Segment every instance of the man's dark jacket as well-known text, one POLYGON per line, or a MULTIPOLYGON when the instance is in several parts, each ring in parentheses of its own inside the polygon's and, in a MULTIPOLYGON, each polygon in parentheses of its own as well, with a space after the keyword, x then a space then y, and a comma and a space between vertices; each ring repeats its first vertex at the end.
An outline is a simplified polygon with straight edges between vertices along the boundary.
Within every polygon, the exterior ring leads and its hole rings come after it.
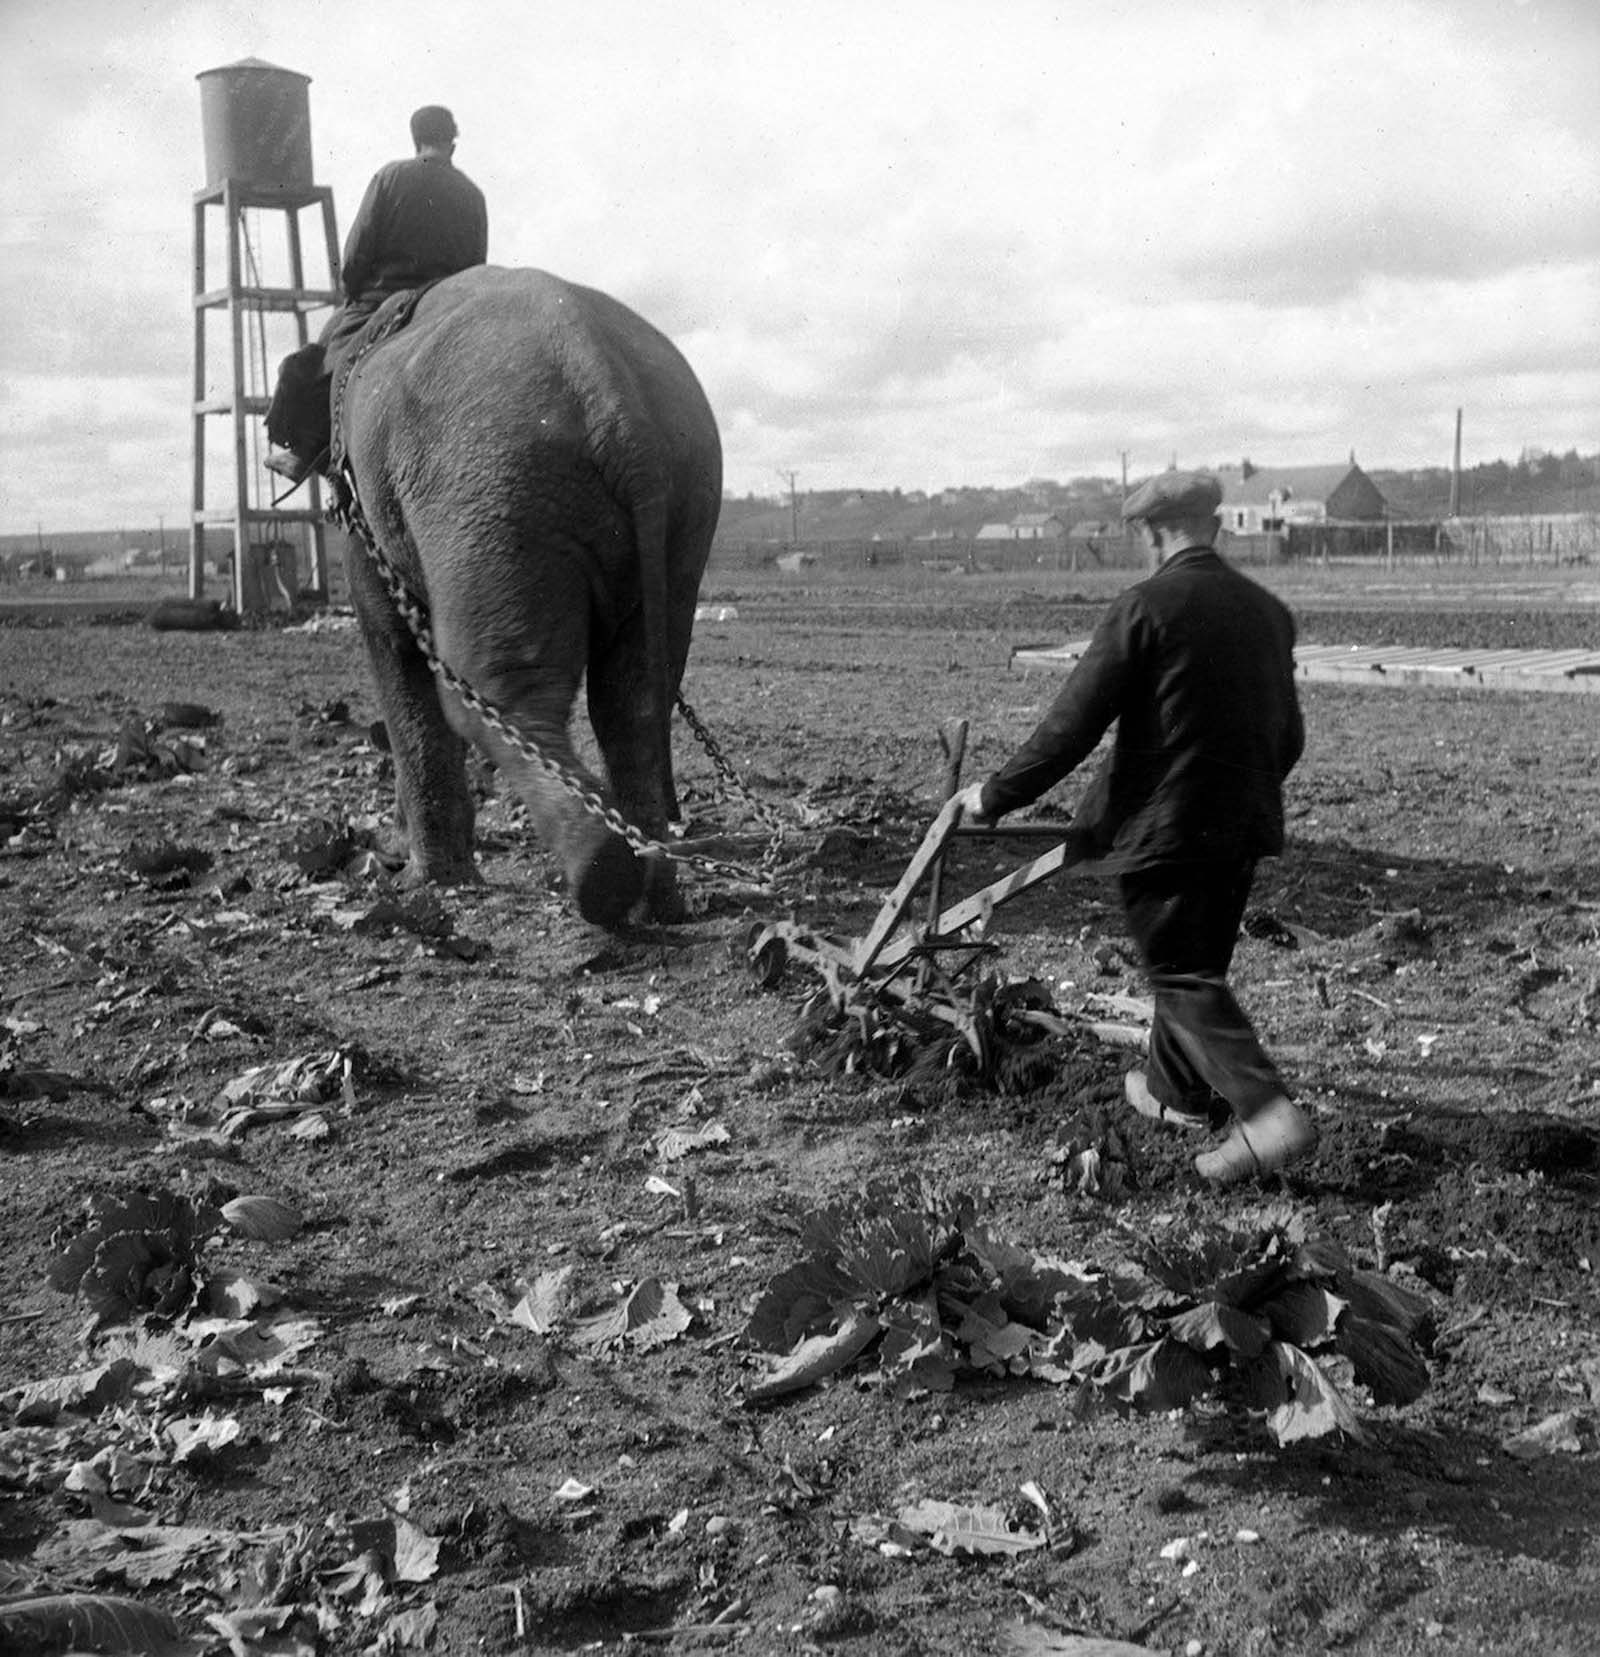
POLYGON ((1056 700, 1025 744, 983 787, 984 814, 994 817, 1032 802, 1086 759, 1114 720, 1118 728, 1110 757, 1081 801, 1075 821, 1090 851, 1129 871, 1171 863, 1232 862, 1280 853, 1283 847, 1282 782, 1301 754, 1305 735, 1294 682, 1292 616, 1278 599, 1231 567, 1212 548, 1192 548, 1171 556, 1154 574, 1119 594, 1056 700))
POLYGON ((347 238, 341 275, 346 300, 365 304, 487 262, 487 209, 482 191, 445 156, 420 155, 387 164, 371 179, 347 238))

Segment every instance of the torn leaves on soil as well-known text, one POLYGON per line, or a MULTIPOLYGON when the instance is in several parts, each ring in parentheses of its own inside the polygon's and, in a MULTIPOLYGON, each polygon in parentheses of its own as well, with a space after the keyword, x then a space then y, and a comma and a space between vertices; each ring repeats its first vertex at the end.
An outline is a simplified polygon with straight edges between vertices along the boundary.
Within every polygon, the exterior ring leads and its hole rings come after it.
MULTIPOLYGON (((756 920, 744 896, 696 883, 685 928, 602 940, 568 915, 555 870, 486 770, 474 762, 485 885, 417 900, 393 886, 388 759, 374 743, 364 669, 338 631, 190 634, 8 627, 0 722, 0 1147, 9 1180, 0 1286, 0 1473, 5 1607, 54 1619, 61 1599, 132 1600, 197 1653, 573 1650, 638 1634, 782 1650, 839 1642, 858 1657, 1005 1646, 1007 1629, 1068 1630, 1161 1650, 1415 1652, 1472 1646, 1540 1656, 1588 1648, 1600 1575, 1585 1539, 1600 1529, 1593 1295, 1600 1240, 1595 984, 1600 845, 1586 700, 1306 687, 1309 752, 1291 783, 1288 853, 1264 868, 1234 968, 1240 995, 1323 1129, 1319 1156, 1280 1191, 1304 1235, 1192 1184, 1191 1149, 1120 1110, 1125 1050, 1094 1041, 1035 1043, 1004 1090, 961 1072, 822 1071, 792 1051, 798 984, 757 995, 728 953, 756 920), (69 1293, 46 1279, 99 1204, 116 1204, 69 1293), (898 1189, 919 1170, 944 1194, 869 1215, 861 1189, 898 1189), (761 1347, 740 1340, 772 1290, 804 1267, 761 1347), (767 1364, 826 1379, 752 1401, 767 1364), (163 1192, 192 1206, 146 1224, 163 1192)), ((1093 608, 992 595, 976 580, 932 603, 882 593, 740 595, 739 619, 696 638, 693 691, 748 779, 817 842, 791 865, 794 906, 842 936, 864 931, 935 812, 941 767, 930 711, 972 714, 971 775, 998 760, 1050 693, 1006 668, 1019 625, 1076 628, 1093 608)), ((1105 884, 1063 877, 1007 907, 993 964, 1083 1025, 1137 1023, 1142 985, 1105 884)), ((1449 642, 1517 642, 1506 618, 1412 610, 1384 618, 1449 642)), ((709 833, 724 811, 712 767, 680 749, 680 799, 709 833)), ((970 843, 952 857, 946 895, 994 878, 996 852, 970 843)), ((1355 637, 1356 614, 1306 618, 1308 635, 1355 637)))

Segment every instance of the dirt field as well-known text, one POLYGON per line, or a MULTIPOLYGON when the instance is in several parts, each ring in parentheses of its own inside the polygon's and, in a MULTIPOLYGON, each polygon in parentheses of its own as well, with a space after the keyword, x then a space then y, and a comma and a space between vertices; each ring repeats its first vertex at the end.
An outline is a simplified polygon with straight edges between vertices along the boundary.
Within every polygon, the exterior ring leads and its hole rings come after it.
MULTIPOLYGON (((1309 752, 1290 786, 1290 849, 1261 874, 1235 984, 1323 1131, 1319 1158, 1286 1180, 1222 1197, 1199 1190, 1182 1144, 1115 1110, 1128 1049, 1071 1035, 999 1093, 937 1069, 892 1077, 819 1070, 792 1051, 815 974, 798 965, 764 991, 744 958, 751 923, 788 916, 846 938, 865 932, 940 801, 939 721, 970 721, 969 777, 983 774, 1028 728, 1052 684, 1007 667, 1012 646, 1083 636, 1111 583, 794 583, 744 574, 711 581, 703 598, 737 613, 699 626, 686 691, 750 789, 789 825, 779 895, 696 876, 683 928, 611 938, 575 922, 517 811, 482 773, 482 884, 428 907, 395 902, 370 836, 390 797, 364 658, 351 628, 156 635, 130 618, 0 621, 0 1648, 54 1649, 16 1605, 76 1593, 87 1650, 119 1601, 109 1649, 308 1653, 739 1649, 749 1652, 1090 1652, 1089 1635, 1160 1653, 1590 1653, 1600 1647, 1600 1204, 1600 703, 1589 697, 1305 686, 1309 752), (746 1333, 773 1280, 808 1257, 807 1218, 830 1204, 863 1221, 867 1186, 913 1178, 934 1213, 968 1195, 970 1223, 1036 1257, 1113 1272, 1155 1239, 1169 1249, 1231 1227, 1235 1243, 1286 1217, 1426 1304, 1427 1391, 1387 1405, 1329 1361, 1362 1433, 1275 1444, 1264 1413, 1226 1388, 1183 1409, 1119 1410, 1082 1382, 970 1364, 890 1370, 886 1341, 811 1388, 755 1403, 746 1394, 771 1363, 746 1333), (1066 1157, 1089 1138, 1122 1177, 1080 1192, 1066 1157), (144 1193, 167 1206, 104 1210, 88 1241, 89 1206, 144 1193)), ((1600 612, 1541 582, 1488 592, 1428 577, 1342 578, 1336 570, 1284 584, 1308 642, 1592 645, 1600 612)), ((1107 882, 1063 875, 996 917, 1000 977, 1042 979, 1063 1015, 1143 994, 1107 882)), ((679 733, 681 793, 696 827, 746 825, 687 732, 679 733)), ((1015 854, 963 840, 945 873, 947 899, 983 883, 1015 854)))

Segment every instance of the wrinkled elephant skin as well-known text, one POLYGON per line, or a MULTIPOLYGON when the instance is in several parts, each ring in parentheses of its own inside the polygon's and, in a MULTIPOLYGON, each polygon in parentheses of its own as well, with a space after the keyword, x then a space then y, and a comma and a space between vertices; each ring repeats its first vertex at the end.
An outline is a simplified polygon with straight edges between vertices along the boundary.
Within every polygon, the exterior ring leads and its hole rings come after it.
MULTIPOLYGON (((692 370, 664 336, 614 299, 536 271, 481 267, 451 278, 425 293, 408 325, 359 359, 342 399, 342 426, 365 514, 383 554, 428 609, 438 656, 542 753, 578 777, 655 840, 677 812, 669 729, 721 496, 721 450, 714 418, 692 370), (606 776, 603 781, 578 764, 568 728, 580 681, 606 776)), ((351 586, 394 756, 398 819, 409 840, 408 880, 453 883, 474 879, 473 808, 465 769, 465 741, 477 743, 523 798, 542 841, 558 855, 580 914, 597 925, 616 925, 636 909, 650 919, 674 919, 682 911, 670 862, 643 857, 436 680, 365 549, 353 537, 348 559, 351 586)))

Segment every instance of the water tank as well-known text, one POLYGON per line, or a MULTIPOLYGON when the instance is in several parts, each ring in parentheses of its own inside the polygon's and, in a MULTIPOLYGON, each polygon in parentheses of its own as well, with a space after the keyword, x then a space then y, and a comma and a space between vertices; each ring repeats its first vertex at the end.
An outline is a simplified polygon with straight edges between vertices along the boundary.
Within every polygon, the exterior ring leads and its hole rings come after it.
POLYGON ((229 179, 260 189, 296 189, 313 185, 308 86, 311 77, 252 58, 199 73, 207 188, 216 188, 229 179))

